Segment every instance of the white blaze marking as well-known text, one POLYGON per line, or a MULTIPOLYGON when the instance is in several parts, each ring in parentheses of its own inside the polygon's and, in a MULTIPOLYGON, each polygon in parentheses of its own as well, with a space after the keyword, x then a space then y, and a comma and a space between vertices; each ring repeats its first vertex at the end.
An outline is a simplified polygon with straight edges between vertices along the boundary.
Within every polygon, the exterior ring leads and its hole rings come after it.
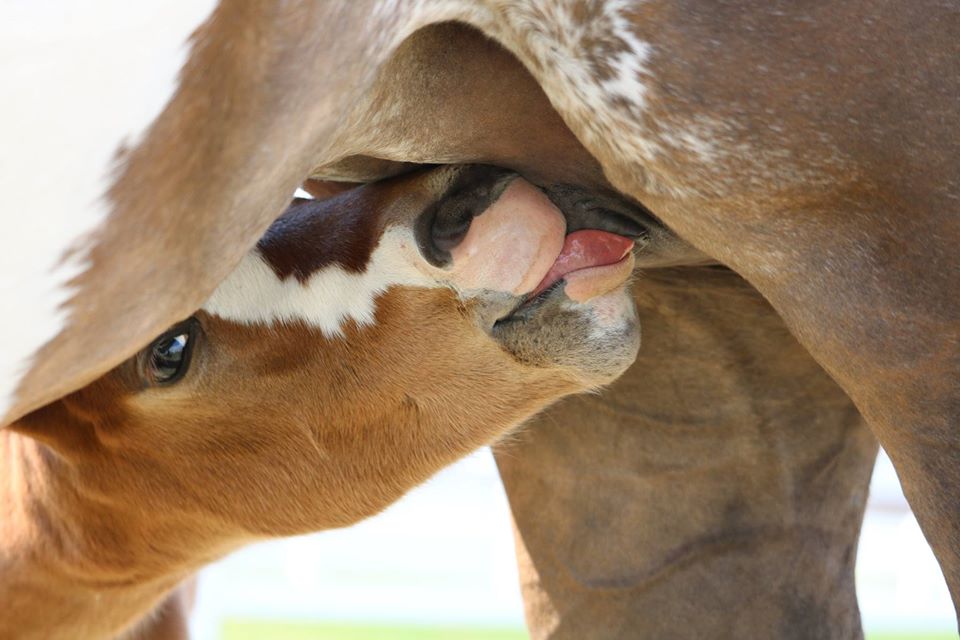
POLYGON ((85 248, 83 241, 104 221, 111 207, 103 198, 113 179, 114 154, 122 144, 134 145, 173 95, 187 51, 187 38, 212 12, 214 1, 149 2, 122 0, 102 0, 93 3, 45 0, 8 0, 0 5, 0 70, 5 96, 0 126, 0 209, 4 217, 3 249, 0 253, 0 296, 6 302, 0 323, 0 417, 9 409, 16 388, 38 350, 60 332, 69 318, 64 306, 73 293, 67 283, 86 269, 85 251, 69 261, 61 260, 67 250, 85 248))
POLYGON ((319 270, 302 283, 292 275, 282 281, 256 250, 248 254, 239 265, 221 284, 203 307, 204 311, 235 322, 270 325, 277 322, 301 321, 318 328, 328 337, 343 336, 342 325, 351 320, 361 326, 374 324, 376 299, 390 287, 399 285, 429 287, 442 286, 442 272, 431 267, 420 257, 410 229, 395 227, 384 232, 363 273, 349 271, 338 265, 327 266, 319 270))

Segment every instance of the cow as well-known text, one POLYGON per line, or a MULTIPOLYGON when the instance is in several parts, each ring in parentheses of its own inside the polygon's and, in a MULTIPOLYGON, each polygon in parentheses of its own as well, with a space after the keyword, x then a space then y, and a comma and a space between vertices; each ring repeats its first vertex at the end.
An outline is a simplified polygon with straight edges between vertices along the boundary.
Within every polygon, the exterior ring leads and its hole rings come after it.
MULTIPOLYGON (((957 605, 960 592, 960 510, 958 504, 960 324, 955 247, 960 235, 958 216, 958 12, 952 4, 930 0, 908 3, 831 3, 584 0, 529 1, 386 0, 365 2, 220 3, 197 31, 174 93, 140 136, 121 146, 122 125, 97 141, 107 152, 93 161, 55 135, 27 137, 12 165, 33 178, 2 191, 35 220, 65 221, 46 259, 30 260, 41 232, 29 225, 10 243, 27 254, 10 260, 25 284, 23 322, 5 333, 9 363, 3 421, 9 423, 88 384, 140 350, 171 322, 199 308, 284 208, 293 189, 306 179, 363 182, 400 174, 419 164, 484 162, 515 169, 536 185, 570 184, 591 190, 614 190, 643 205, 682 239, 743 278, 855 407, 890 456, 957 605), (59 180, 86 186, 75 203, 59 180)), ((115 103, 75 124, 75 108, 40 100, 64 131, 99 131, 115 103)), ((23 74, 21 95, 35 98, 56 85, 49 76, 23 74)), ((52 69, 70 79, 71 65, 87 60, 65 52, 52 69)), ((846 581, 850 560, 838 564, 822 578, 846 581)), ((791 613, 820 610, 800 592, 791 613)), ((51 121, 37 119, 40 133, 50 133, 51 121)))

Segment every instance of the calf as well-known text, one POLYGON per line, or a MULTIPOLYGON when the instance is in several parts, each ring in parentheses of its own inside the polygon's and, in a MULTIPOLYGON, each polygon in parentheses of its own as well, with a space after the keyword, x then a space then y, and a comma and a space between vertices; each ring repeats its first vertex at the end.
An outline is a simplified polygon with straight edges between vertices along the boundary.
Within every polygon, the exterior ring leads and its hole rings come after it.
POLYGON ((250 541, 348 525, 375 513, 445 465, 502 435, 559 397, 609 383, 633 361, 639 344, 638 324, 625 285, 635 264, 635 240, 645 261, 670 262, 673 246, 658 255, 656 229, 639 209, 614 198, 563 186, 544 192, 510 171, 485 166, 443 167, 344 192, 327 200, 296 200, 206 302, 135 355, 93 383, 18 420, 0 436, 5 472, 0 480, 0 598, 5 604, 0 637, 51 638, 103 637, 132 628, 178 584, 207 563, 250 541))

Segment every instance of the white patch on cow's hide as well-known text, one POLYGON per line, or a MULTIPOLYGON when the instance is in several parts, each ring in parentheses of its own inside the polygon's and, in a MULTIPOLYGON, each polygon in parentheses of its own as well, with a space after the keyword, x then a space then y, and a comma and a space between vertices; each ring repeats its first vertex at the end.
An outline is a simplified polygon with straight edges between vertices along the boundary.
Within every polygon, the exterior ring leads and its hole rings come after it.
POLYGON ((351 320, 361 326, 374 324, 377 298, 391 287, 400 285, 426 287, 442 286, 441 281, 428 273, 430 269, 420 256, 409 228, 393 227, 384 232, 363 273, 349 271, 338 265, 330 265, 319 270, 303 282, 292 276, 281 280, 257 250, 250 252, 239 265, 219 286, 203 307, 206 312, 238 323, 271 325, 277 323, 301 321, 321 330, 326 337, 343 336, 343 324, 351 320))
MULTIPOLYGON (((604 160, 606 169, 620 168, 620 176, 608 175, 617 186, 637 195, 637 190, 678 198, 702 196, 723 197, 755 187, 765 189, 832 184, 837 170, 849 164, 835 147, 818 158, 817 167, 801 168, 786 147, 772 145, 757 147, 747 126, 730 117, 720 120, 707 113, 691 118, 673 118, 668 102, 682 102, 690 97, 657 93, 656 57, 672 54, 640 37, 641 28, 656 34, 655 25, 646 24, 638 11, 647 0, 500 0, 496 26, 483 28, 526 63, 554 106, 593 155, 604 160), (671 169, 679 165, 689 168, 679 173, 671 169)), ((830 140, 821 140, 825 147, 831 149, 830 140)))
POLYGON ((588 137, 588 146, 612 146, 621 158, 652 160, 660 152, 660 145, 648 134, 643 123, 647 100, 651 45, 638 38, 626 13, 638 5, 636 1, 612 0, 593 5, 593 11, 576 12, 577 0, 536 0, 506 4, 505 13, 513 32, 511 39, 523 43, 536 59, 541 70, 538 75, 546 92, 561 113, 575 116, 583 126, 577 129, 588 137))
MULTIPOLYGON (((666 176, 656 170, 659 162, 669 157, 695 160, 703 171, 722 169, 723 148, 727 140, 714 135, 730 127, 703 117, 693 122, 655 122, 649 108, 654 82, 652 67, 653 45, 638 36, 639 20, 636 11, 646 0, 601 0, 593 3, 580 0, 497 0, 485 3, 460 0, 380 0, 373 7, 369 39, 373 51, 391 50, 420 26, 452 19, 471 25, 500 42, 528 66, 557 110, 595 156, 638 169, 634 177, 647 191, 673 196, 691 196, 699 192, 705 176, 666 176)), ((417 160, 423 150, 406 144, 402 136, 394 141, 379 135, 374 139, 353 139, 360 149, 378 148, 383 154, 417 160)), ((390 110, 402 106, 377 103, 375 109, 358 109, 352 117, 363 119, 363 126, 356 124, 345 129, 377 132, 382 122, 391 123, 396 117, 390 110)), ((349 146, 352 140, 342 140, 340 144, 349 146)))
POLYGON ((7 2, 0 4, 0 70, 6 98, 0 125, 0 206, 4 216, 4 249, 0 254, 0 295, 7 305, 0 328, 0 416, 9 409, 17 386, 38 350, 62 330, 69 314, 64 306, 73 293, 68 283, 87 268, 84 242, 105 219, 111 206, 103 198, 113 179, 115 155, 122 144, 133 145, 173 95, 186 54, 188 36, 209 16, 215 3, 211 0, 152 3, 104 0, 92 4, 63 1, 7 2))

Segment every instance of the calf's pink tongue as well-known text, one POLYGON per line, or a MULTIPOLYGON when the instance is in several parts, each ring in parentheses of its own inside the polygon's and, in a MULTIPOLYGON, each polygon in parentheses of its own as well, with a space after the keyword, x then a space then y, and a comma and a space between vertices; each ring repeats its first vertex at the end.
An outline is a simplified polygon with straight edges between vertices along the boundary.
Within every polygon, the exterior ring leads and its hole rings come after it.
POLYGON ((560 253, 543 279, 530 295, 536 296, 570 273, 583 269, 611 265, 621 261, 633 249, 634 241, 629 238, 605 231, 584 229, 567 235, 560 253))

